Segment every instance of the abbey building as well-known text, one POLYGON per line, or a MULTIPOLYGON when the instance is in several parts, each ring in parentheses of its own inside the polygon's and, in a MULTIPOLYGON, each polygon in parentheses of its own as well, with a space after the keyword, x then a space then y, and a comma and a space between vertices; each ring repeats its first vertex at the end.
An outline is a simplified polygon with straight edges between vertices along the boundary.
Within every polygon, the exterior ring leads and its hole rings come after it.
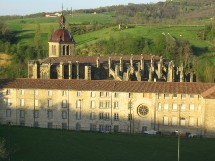
POLYGON ((59 24, 59 28, 52 36, 49 42, 49 57, 43 60, 29 62, 28 67, 28 79, 0 79, 0 124, 6 124, 45 128, 56 128, 74 130, 81 130, 107 132, 115 132, 142 133, 147 130, 155 130, 164 133, 171 133, 178 129, 182 134, 189 133, 211 137, 215 136, 215 83, 196 83, 194 73, 190 73, 185 75, 183 67, 176 67, 173 62, 157 56, 138 55, 120 56, 74 56, 74 49, 75 41, 68 31, 64 28, 65 19, 61 15, 59 24))

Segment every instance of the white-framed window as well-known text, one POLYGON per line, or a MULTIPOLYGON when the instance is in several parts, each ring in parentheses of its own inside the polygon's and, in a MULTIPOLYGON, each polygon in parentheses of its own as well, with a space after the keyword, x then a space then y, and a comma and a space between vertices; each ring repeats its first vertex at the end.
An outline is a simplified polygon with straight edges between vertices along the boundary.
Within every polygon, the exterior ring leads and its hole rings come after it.
POLYGON ((6 109, 6 117, 11 117, 11 113, 12 115, 11 109, 6 109))
POLYGON ((90 105, 91 108, 95 108, 96 106, 95 100, 91 100, 90 105))
POLYGON ((10 95, 11 94, 11 90, 10 89, 6 89, 6 95, 10 95))
POLYGON ((80 97, 81 95, 81 91, 77 91, 77 97, 80 97))
POLYGON ((91 97, 96 97, 96 92, 94 91, 91 92, 91 97))
POLYGON ((49 119, 53 119, 53 111, 52 110, 48 110, 47 113, 47 118, 49 119))
POLYGON ((105 102, 101 101, 99 103, 99 108, 104 108, 104 103, 105 102))
POLYGON ((112 131, 111 130, 111 126, 110 125, 106 125, 105 127, 105 131, 108 132, 112 131))
POLYGON ((169 94, 164 94, 164 99, 169 99, 169 94))
POLYGON ((182 94, 181 97, 182 99, 186 99, 186 94, 182 94))
POLYGON ((110 101, 106 101, 106 108, 110 108, 110 101))
POLYGON ((52 107, 53 105, 53 103, 51 99, 48 99, 48 107, 52 107))
POLYGON ((39 92, 37 91, 39 90, 34 90, 34 95, 37 96, 39 92))
POLYGON ((177 94, 173 94, 173 99, 177 99, 177 94))
POLYGON ((95 112, 91 112, 90 115, 90 120, 95 120, 96 118, 96 113, 95 112))
POLYGON ((167 111, 168 111, 168 103, 164 103, 164 110, 167 111))
POLYGON ((200 95, 198 95, 198 99, 201 99, 203 97, 200 95))
POLYGON ((33 111, 34 115, 35 118, 39 118, 39 110, 35 110, 33 111))
POLYGON ((181 118, 180 120, 180 124, 181 126, 185 126, 186 125, 186 121, 185 118, 181 118))
POLYGON ((186 109, 186 104, 184 103, 182 104, 181 105, 181 111, 185 111, 186 109))
POLYGON ((106 97, 110 97, 110 92, 106 92, 106 97))
POLYGON ((50 89, 48 92, 48 96, 52 96, 53 93, 50 89))
POLYGON ((160 93, 158 93, 158 99, 162 99, 162 96, 164 96, 160 93))
POLYGON ((99 125, 99 132, 103 132, 104 130, 104 125, 100 124, 99 125))
POLYGON ((193 99, 194 98, 194 94, 190 94, 190 99, 193 99))
POLYGON ((178 104, 174 103, 172 105, 172 110, 175 111, 177 110, 177 105, 178 104))
POLYGON ((77 100, 76 103, 76 108, 81 108, 81 100, 77 100))
POLYGON ((189 117, 189 126, 194 126, 194 117, 189 117))
POLYGON ((114 95, 115 98, 118 98, 119 97, 119 93, 117 92, 115 92, 114 95))
POLYGON ((119 108, 119 104, 118 101, 115 101, 114 104, 114 109, 118 109, 119 108))
POLYGON ((105 120, 110 120, 110 115, 107 111, 105 114, 105 120))
POLYGON ((190 104, 190 111, 194 111, 194 104, 190 104))
POLYGON ((164 125, 168 125, 169 123, 168 117, 164 116, 163 119, 163 123, 164 125))
POLYGON ((67 91, 63 90, 65 91, 62 91, 62 96, 67 96, 67 91))
POLYGON ((158 103, 158 111, 161 111, 162 107, 161 103, 158 103))
POLYGON ((67 119, 67 111, 62 111, 62 119, 67 119))
POLYGON ((39 106, 39 102, 36 98, 35 100, 35 107, 38 107, 39 106))
POLYGON ((99 115, 99 120, 103 120, 104 119, 104 115, 103 112, 100 112, 99 115))
POLYGON ((24 118, 25 116, 25 110, 20 110, 20 118, 24 118))
POLYGON ((81 112, 79 111, 77 112, 76 113, 76 120, 81 120, 81 112))
POLYGON ((67 100, 62 100, 62 108, 67 108, 67 100))
POLYGON ((202 108, 201 104, 198 104, 198 112, 201 112, 202 108))
POLYGON ((25 104, 24 99, 20 99, 20 105, 22 108, 25 104))
POLYGON ((104 97, 105 96, 105 92, 100 92, 100 97, 104 97))
POLYGON ((5 98, 4 100, 6 105, 9 107, 12 106, 11 99, 9 98, 5 98))
POLYGON ((24 95, 24 89, 21 89, 20 91, 20 95, 24 95))
POLYGON ((114 121, 118 121, 119 119, 119 114, 118 113, 114 113, 114 121))
POLYGON ((172 125, 177 125, 177 119, 179 118, 175 117, 172 117, 172 125))

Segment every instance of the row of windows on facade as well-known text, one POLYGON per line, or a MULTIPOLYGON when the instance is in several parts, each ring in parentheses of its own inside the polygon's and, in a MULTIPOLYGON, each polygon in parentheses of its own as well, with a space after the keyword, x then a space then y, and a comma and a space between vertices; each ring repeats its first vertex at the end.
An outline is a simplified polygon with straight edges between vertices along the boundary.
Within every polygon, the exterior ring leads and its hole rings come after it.
MULTIPOLYGON (((179 108, 179 111, 185 111, 186 109, 186 105, 187 104, 183 103, 179 105, 177 103, 173 103, 171 108, 173 112, 174 111, 178 111, 179 108)), ((163 109, 164 111, 168 111, 169 109, 169 105, 168 103, 164 103, 163 105, 163 109)), ((195 111, 195 104, 191 103, 190 105, 189 103, 189 111, 195 111)), ((158 108, 157 106, 158 111, 161 111, 162 109, 162 103, 158 103, 158 108)), ((201 104, 199 104, 197 105, 197 109, 200 113, 202 108, 201 104)))
MULTIPOLYGON (((107 132, 111 132, 111 125, 107 124, 101 124, 97 125, 92 123, 90 125, 90 129, 82 127, 81 124, 82 123, 76 123, 75 129, 78 130, 85 130, 87 129, 91 131, 107 132)), ((48 122, 47 124, 47 128, 59 128, 59 125, 53 125, 53 123, 52 122, 48 122)), ((69 129, 68 124, 66 123, 62 123, 61 126, 62 129, 69 129)), ((114 132, 118 132, 119 130, 119 125, 114 125, 113 130, 114 132)), ((34 123, 34 127, 40 127, 39 122, 35 121, 34 123)), ((25 126, 25 121, 21 120, 23 121, 20 121, 20 125, 23 126, 25 126)))
POLYGON ((202 121, 201 118, 194 119, 196 118, 193 117, 189 117, 189 119, 187 123, 186 124, 186 119, 182 117, 180 117, 180 121, 178 117, 174 117, 170 118, 166 116, 164 116, 163 119, 163 125, 170 125, 175 126, 173 125, 187 126, 185 125, 192 126, 200 126, 202 125, 202 121))
MULTIPOLYGON (((99 116, 98 119, 101 120, 106 120, 106 121, 110 120, 110 113, 107 112, 103 113, 105 112, 100 112, 98 115, 99 116)), ((97 114, 95 112, 91 112, 89 117, 91 121, 92 120, 96 120, 97 116, 97 114)), ((54 118, 53 116, 53 112, 52 110, 48 110, 47 113, 47 117, 48 119, 52 119, 54 118)), ((68 111, 62 111, 61 113, 62 119, 67 119, 68 117, 68 111)), ((33 117, 35 118, 39 118, 39 112, 40 114, 39 110, 35 110, 31 112, 33 112, 33 117)), ((6 112, 6 117, 11 117, 12 115, 12 111, 11 109, 7 109, 6 112)), ((20 118, 25 118, 25 110, 20 110, 19 113, 20 118)), ((82 117, 81 112, 76 112, 76 120, 81 120, 82 117)), ((114 113, 113 118, 116 122, 117 121, 119 120, 119 115, 118 113, 114 113)))
MULTIPOLYGON (((99 101, 99 108, 110 108, 111 106, 111 102, 109 101, 99 101)), ((68 101, 66 100, 62 100, 61 105, 62 108, 67 108, 68 106, 68 101)), ((91 100, 90 103, 90 108, 96 108, 96 102, 95 100, 91 100)), ((13 105, 12 104, 12 103, 11 99, 5 99, 5 103, 6 103, 8 107, 13 105)), ((53 101, 52 99, 48 99, 47 104, 48 107, 53 107, 53 101)), ((76 108, 81 108, 82 100, 77 100, 76 103, 76 108)), ((114 101, 113 105, 114 109, 118 109, 119 105, 118 101, 114 101)), ((23 107, 25 106, 25 101, 24 99, 20 99, 20 106, 23 107)), ((35 107, 39 107, 39 100, 35 99, 34 101, 34 105, 35 107)))
MULTIPOLYGON (((187 98, 187 94, 172 94, 172 97, 171 98, 176 99, 180 96, 181 99, 185 99, 187 98)), ((159 99, 163 98, 165 99, 169 99, 170 97, 170 94, 163 94, 159 93, 158 96, 159 99)), ((99 92, 99 97, 110 97, 110 92, 99 92)), ((96 97, 97 92, 96 91, 92 91, 91 93, 90 91, 90 97, 96 97)), ((66 96, 68 95, 68 91, 64 91, 66 90, 62 91, 62 96, 66 96)), ((77 91, 76 94, 76 96, 80 97, 82 92, 81 91, 77 91)), ((53 91, 49 90, 48 92, 48 96, 52 96, 53 95, 53 91)), ((39 95, 39 91, 38 90, 34 90, 34 95, 39 95)), ((190 98, 192 99, 196 97, 195 96, 194 94, 190 94, 189 97, 190 98)), ((7 95, 11 94, 11 93, 10 89, 7 89, 6 92, 7 95)), ((20 95, 24 95, 24 89, 21 89, 20 91, 20 95)), ((119 97, 119 93, 115 92, 114 95, 115 98, 119 97)), ((131 98, 133 97, 133 93, 128 93, 128 97, 131 98)), ((198 95, 199 100, 201 98, 203 97, 200 95, 198 95)), ((144 98, 144 94, 143 92, 143 96, 144 98)))

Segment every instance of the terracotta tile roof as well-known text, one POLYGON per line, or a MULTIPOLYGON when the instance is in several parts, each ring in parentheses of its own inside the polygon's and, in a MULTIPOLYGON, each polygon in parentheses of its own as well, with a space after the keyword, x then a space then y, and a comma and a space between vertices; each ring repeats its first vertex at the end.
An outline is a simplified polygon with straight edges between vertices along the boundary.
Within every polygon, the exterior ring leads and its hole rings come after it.
MULTIPOLYGON (((42 60, 41 63, 52 63, 50 64, 62 62, 64 63, 68 63, 68 61, 71 61, 71 63, 76 63, 77 60, 80 63, 93 63, 95 64, 98 57, 99 57, 99 63, 108 62, 109 58, 110 57, 112 61, 119 61, 120 59, 120 57, 122 57, 123 61, 130 61, 130 59, 132 56, 134 61, 137 60, 139 61, 141 58, 142 56, 144 60, 150 60, 152 56, 150 55, 122 55, 122 56, 68 56, 54 57, 50 57, 42 60)), ((161 58, 158 56, 153 56, 154 61, 155 60, 159 60, 161 58)))
POLYGON ((8 88, 31 89, 45 89, 76 90, 81 90, 85 91, 89 90, 94 91, 112 91, 125 92, 156 93, 189 94, 200 94, 204 97, 209 98, 215 98, 214 92, 207 92, 215 88, 215 83, 194 83, 186 82, 182 83, 178 82, 152 82, 124 81, 102 80, 74 80, 44 79, 0 79, 0 88, 8 88))

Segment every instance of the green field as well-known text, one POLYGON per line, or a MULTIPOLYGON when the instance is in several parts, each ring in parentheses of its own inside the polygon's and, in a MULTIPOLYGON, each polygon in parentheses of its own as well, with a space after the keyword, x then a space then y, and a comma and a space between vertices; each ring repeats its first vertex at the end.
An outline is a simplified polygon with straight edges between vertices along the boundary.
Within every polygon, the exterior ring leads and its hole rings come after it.
MULTIPOLYGON (((111 134, 97 133, 83 132, 67 131, 44 129, 23 128, 15 127, 0 126, 0 137, 6 138, 7 142, 13 153, 11 156, 11 161, 172 161, 177 160, 177 137, 173 136, 150 136, 139 134, 132 135, 122 134, 111 134)), ((180 138, 180 161, 214 161, 215 156, 214 151, 215 139, 200 138, 180 138)))

